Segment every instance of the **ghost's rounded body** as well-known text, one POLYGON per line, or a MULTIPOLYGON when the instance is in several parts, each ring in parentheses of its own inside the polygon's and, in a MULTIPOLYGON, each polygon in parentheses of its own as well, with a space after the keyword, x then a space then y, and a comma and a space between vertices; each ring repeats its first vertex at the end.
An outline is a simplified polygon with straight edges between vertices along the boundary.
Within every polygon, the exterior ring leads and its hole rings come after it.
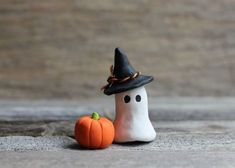
POLYGON ((116 111, 116 115, 114 123, 115 131, 115 136, 114 141, 119 143, 126 142, 138 141, 149 142, 154 140, 156 136, 156 133, 150 121, 148 113, 148 103, 147 94, 145 89, 143 85, 142 87, 137 88, 123 92, 115 94, 116 111))

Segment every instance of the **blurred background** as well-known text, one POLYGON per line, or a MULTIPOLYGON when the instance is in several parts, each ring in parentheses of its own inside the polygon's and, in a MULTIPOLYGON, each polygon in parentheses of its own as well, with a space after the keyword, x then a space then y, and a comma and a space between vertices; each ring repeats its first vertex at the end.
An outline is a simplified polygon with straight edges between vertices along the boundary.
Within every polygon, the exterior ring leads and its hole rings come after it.
POLYGON ((104 85, 109 74, 109 66, 113 64, 114 48, 118 46, 124 50, 135 68, 145 74, 154 76, 156 80, 147 86, 149 95, 153 97, 228 97, 235 96, 235 1, 231 0, 130 0, 123 1, 105 0, 100 1, 82 0, 6 0, 1 0, 0 11, 0 99, 88 99, 105 97, 99 88, 104 85))

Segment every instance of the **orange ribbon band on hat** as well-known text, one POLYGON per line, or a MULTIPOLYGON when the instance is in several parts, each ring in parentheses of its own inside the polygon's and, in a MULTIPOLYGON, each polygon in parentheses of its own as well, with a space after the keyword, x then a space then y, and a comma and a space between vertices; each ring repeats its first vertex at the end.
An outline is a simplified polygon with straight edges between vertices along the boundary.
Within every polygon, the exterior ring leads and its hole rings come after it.
POLYGON ((111 75, 109 76, 107 80, 108 84, 107 84, 100 89, 103 90, 104 90, 112 86, 113 83, 122 83, 127 81, 131 79, 133 79, 139 76, 140 74, 141 76, 141 72, 136 72, 132 75, 124 78, 122 79, 120 79, 116 78, 114 74, 113 75, 114 68, 113 70, 113 65, 110 66, 110 71, 111 75))

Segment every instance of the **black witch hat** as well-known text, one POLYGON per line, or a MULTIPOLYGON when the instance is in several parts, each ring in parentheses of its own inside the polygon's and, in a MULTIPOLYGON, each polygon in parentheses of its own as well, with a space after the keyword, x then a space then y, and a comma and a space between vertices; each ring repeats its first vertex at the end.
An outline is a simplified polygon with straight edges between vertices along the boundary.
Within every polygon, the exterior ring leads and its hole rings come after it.
POLYGON ((107 79, 108 83, 107 85, 103 87, 105 95, 109 95, 126 91, 145 85, 153 81, 153 77, 151 76, 149 76, 141 75, 140 72, 136 71, 129 62, 127 57, 124 53, 120 48, 116 48, 115 51, 115 55, 114 68, 112 65, 110 70, 111 72, 111 76, 107 79))

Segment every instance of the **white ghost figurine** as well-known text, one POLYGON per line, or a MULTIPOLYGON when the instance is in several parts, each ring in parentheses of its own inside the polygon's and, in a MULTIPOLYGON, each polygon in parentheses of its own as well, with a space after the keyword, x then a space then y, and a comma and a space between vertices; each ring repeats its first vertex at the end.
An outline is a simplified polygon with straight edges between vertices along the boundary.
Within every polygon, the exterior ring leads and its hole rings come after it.
POLYGON ((115 95, 116 111, 116 115, 114 123, 115 131, 115 141, 118 142, 141 141, 145 141, 146 142, 154 140, 156 135, 155 131, 149 119, 148 112, 148 105, 147 94, 145 89, 143 85, 142 87, 141 87, 124 92, 118 93, 115 95))
POLYGON ((148 103, 147 94, 144 86, 152 81, 154 77, 142 75, 132 67, 128 60, 127 56, 125 55, 121 49, 117 48, 115 50, 115 58, 114 67, 115 68, 111 67, 111 75, 108 79, 108 84, 103 88, 106 95, 115 94, 116 114, 114 122, 115 132, 115 136, 114 141, 119 143, 128 142, 138 141, 149 142, 154 140, 156 136, 156 133, 150 121, 148 113, 148 103))

